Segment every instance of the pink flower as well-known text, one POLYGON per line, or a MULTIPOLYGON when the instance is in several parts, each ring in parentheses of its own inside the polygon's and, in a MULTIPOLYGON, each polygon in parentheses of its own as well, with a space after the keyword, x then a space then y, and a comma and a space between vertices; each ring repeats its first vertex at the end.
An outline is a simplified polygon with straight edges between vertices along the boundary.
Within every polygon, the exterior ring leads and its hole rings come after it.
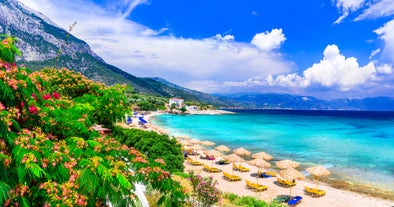
POLYGON ((33 92, 32 97, 35 101, 36 100, 36 96, 33 92))
POLYGON ((52 94, 54 98, 59 100, 60 98, 60 94, 57 92, 53 92, 53 94, 52 94))
POLYGON ((44 100, 47 100, 51 98, 51 95, 49 94, 47 94, 43 96, 44 100))
POLYGON ((4 110, 5 108, 5 107, 0 101, 0 110, 4 110))
POLYGON ((29 107, 29 109, 30 113, 35 114, 39 113, 38 112, 38 108, 35 106, 33 105, 29 107))

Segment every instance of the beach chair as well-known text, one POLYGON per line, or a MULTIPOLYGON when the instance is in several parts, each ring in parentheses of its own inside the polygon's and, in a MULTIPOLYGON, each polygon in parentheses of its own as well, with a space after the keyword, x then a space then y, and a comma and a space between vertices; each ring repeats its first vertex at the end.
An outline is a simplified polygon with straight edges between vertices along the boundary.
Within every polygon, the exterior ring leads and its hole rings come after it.
POLYGON ((217 164, 222 165, 230 164, 231 163, 227 160, 219 160, 217 163, 217 164))
POLYGON ((263 178, 276 177, 277 176, 276 172, 271 171, 267 171, 265 172, 261 172, 263 173, 259 172, 258 175, 263 178))
POLYGON ((297 184, 294 182, 293 182, 279 178, 277 178, 277 180, 278 184, 282 186, 283 187, 291 187, 297 184))
POLYGON ((247 188, 252 190, 256 192, 258 192, 262 191, 267 190, 268 187, 264 185, 261 185, 257 183, 254 183, 248 180, 246 180, 246 186, 247 188))
POLYGON ((242 172, 249 172, 250 170, 250 168, 247 168, 243 166, 240 164, 238 166, 238 170, 242 172))
POLYGON ((223 175, 226 180, 231 181, 239 181, 243 179, 239 176, 235 175, 234 175, 224 172, 223 171, 223 175))
POLYGON ((196 161, 189 157, 187 157, 187 161, 193 165, 197 166, 202 165, 203 165, 203 163, 198 161, 196 161))
POLYGON ((215 173, 223 171, 217 168, 207 166, 209 165, 204 165, 204 169, 205 171, 215 173))
POLYGON ((317 189, 316 188, 312 188, 305 186, 305 192, 306 194, 311 196, 314 197, 320 197, 326 194, 327 193, 323 190, 317 189))
POLYGON ((294 197, 290 200, 288 202, 289 207, 290 206, 294 206, 298 204, 302 201, 302 197, 300 196, 296 196, 294 197))

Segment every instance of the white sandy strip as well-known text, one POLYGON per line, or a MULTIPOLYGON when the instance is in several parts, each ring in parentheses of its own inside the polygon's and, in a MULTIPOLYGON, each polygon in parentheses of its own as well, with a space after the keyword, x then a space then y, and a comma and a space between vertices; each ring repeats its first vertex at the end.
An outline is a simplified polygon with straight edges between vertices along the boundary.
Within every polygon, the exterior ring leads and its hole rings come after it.
MULTIPOLYGON (((291 188, 292 197, 298 195, 303 197, 302 202, 296 206, 303 207, 378 207, 390 207, 394 206, 394 202, 389 200, 385 200, 351 192, 330 187, 323 183, 319 183, 319 189, 322 189, 326 191, 326 195, 322 197, 316 198, 304 194, 304 186, 315 187, 315 183, 309 180, 303 180, 301 181, 297 181, 297 185, 291 188)), ((251 169, 251 172, 242 172, 234 171, 234 174, 242 177, 242 181, 234 182, 230 182, 223 179, 222 173, 209 173, 202 170, 203 166, 193 166, 189 163, 185 161, 184 165, 186 172, 192 170, 204 177, 211 176, 219 182, 218 187, 221 191, 233 193, 242 196, 246 195, 253 196, 266 201, 270 201, 278 195, 289 195, 291 189, 282 187, 275 184, 276 178, 258 178, 259 183, 268 186, 268 190, 257 193, 245 188, 245 180, 247 179, 253 182, 256 182, 256 177, 252 177, 251 175, 257 172, 257 168, 246 163, 242 163, 242 165, 251 169)), ((214 163, 213 166, 221 169, 226 172, 231 173, 232 164, 224 165, 218 165, 214 163)), ((208 160, 199 159, 192 155, 192 158, 207 164, 210 166, 212 162, 208 160)))

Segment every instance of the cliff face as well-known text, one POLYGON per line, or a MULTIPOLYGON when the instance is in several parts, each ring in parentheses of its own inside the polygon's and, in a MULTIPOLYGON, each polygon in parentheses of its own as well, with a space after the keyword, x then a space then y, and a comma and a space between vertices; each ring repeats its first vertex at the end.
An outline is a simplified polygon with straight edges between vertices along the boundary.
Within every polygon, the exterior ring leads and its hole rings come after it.
POLYGON ((75 58, 77 57, 77 53, 84 53, 100 59, 90 48, 88 44, 83 41, 78 39, 71 35, 67 35, 67 32, 58 26, 43 15, 37 12, 32 10, 15 0, 0 0, 0 32, 13 35, 19 39, 17 45, 23 53, 22 60, 29 61, 42 61, 54 58, 58 56, 58 51, 61 49, 62 54, 71 56, 75 58))
POLYGON ((150 78, 139 78, 127 73, 116 67, 108 64, 101 58, 92 51, 87 43, 75 37, 57 25, 44 15, 25 6, 16 0, 0 0, 0 34, 6 34, 15 36, 18 39, 17 46, 24 56, 16 58, 19 64, 24 64, 31 70, 38 70, 45 67, 54 67, 59 68, 64 67, 81 73, 91 79, 95 81, 103 82, 109 85, 118 83, 131 85, 136 92, 169 97, 180 97, 192 101, 199 101, 219 105, 223 104, 217 98, 207 94, 165 84, 150 78))

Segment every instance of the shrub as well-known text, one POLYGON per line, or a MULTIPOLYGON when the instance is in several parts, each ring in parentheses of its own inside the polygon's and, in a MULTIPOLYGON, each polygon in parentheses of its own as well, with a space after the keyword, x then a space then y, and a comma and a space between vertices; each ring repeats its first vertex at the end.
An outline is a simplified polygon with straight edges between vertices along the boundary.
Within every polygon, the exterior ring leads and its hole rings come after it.
MULTIPOLYGON (((107 123, 112 126, 112 121, 125 113, 123 103, 124 97, 123 86, 114 86, 82 91, 78 82, 73 83, 69 89, 57 87, 56 76, 57 72, 53 71, 49 74, 32 74, 27 69, 18 67, 14 62, 5 62, 13 59, 9 57, 9 52, 15 53, 14 39, 7 37, 0 43, 0 205, 5 206, 106 206, 108 201, 114 206, 125 206, 131 204, 135 204, 136 196, 133 192, 135 182, 140 182, 150 186, 165 195, 159 200, 175 206, 181 206, 184 202, 185 197, 179 184, 171 179, 168 171, 164 170, 162 161, 151 159, 134 148, 125 145, 109 136, 101 136, 91 128, 93 123, 107 123), (73 90, 80 91, 74 94, 73 90)), ((70 74, 77 80, 84 80, 80 75, 67 71, 61 73, 70 74)))
POLYGON ((199 175, 194 174, 193 170, 190 173, 190 179, 193 189, 193 195, 197 200, 198 202, 193 205, 196 206, 209 207, 213 204, 219 201, 221 192, 220 191, 216 186, 218 184, 216 180, 215 179, 214 181, 212 177, 203 177, 199 175))
POLYGON ((166 135, 161 135, 155 132, 150 132, 142 130, 136 129, 127 129, 119 127, 115 127, 113 131, 114 137, 120 142, 125 144, 128 146, 133 147, 142 152, 146 154, 149 158, 154 159, 163 159, 165 163, 164 169, 174 172, 178 171, 182 172, 184 168, 183 164, 184 158, 181 150, 181 146, 177 143, 175 139, 171 139, 166 135))

